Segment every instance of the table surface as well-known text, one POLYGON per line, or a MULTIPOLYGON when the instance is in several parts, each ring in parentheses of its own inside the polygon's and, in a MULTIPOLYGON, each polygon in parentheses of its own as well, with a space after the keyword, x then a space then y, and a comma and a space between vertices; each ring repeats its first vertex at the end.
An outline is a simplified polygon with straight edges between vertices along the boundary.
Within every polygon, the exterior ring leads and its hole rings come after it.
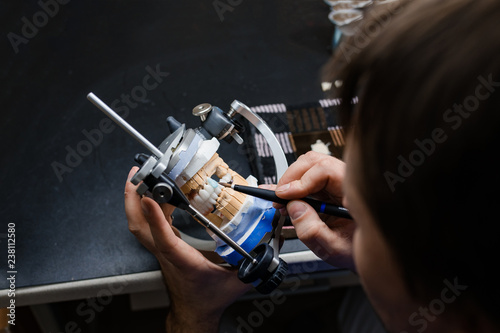
MULTIPOLYGON (((256 0, 252 1, 77 1, 57 0, 44 10, 39 4, 18 1, 0 4, 3 37, 1 41, 0 100, 2 118, 0 125, 2 166, 1 179, 0 270, 3 276, 7 270, 6 225, 14 222, 16 231, 16 287, 27 287, 158 270, 157 260, 128 232, 123 203, 123 188, 128 171, 133 164, 133 155, 145 150, 121 129, 101 123, 105 116, 86 99, 86 93, 92 92, 125 114, 127 121, 157 145, 168 135, 165 119, 171 114, 190 127, 198 122, 190 113, 195 105, 206 102, 228 109, 232 100, 237 99, 250 106, 274 103, 296 104, 321 99, 320 70, 330 55, 329 47, 333 28, 327 17, 329 9, 321 0, 285 1, 256 0)), ((242 159, 236 170, 246 177, 251 172, 244 156, 225 144, 220 155, 228 154, 235 160, 242 159)), ((6 279, 0 279, 0 289, 8 288, 6 279)), ((295 243, 284 247, 293 250, 295 243)))

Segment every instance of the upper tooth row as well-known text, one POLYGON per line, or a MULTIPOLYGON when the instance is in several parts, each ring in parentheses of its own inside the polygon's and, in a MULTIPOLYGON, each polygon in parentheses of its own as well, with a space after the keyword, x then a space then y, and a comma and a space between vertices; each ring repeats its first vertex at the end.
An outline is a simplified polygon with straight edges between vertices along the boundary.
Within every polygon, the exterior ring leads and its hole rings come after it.
POLYGON ((220 185, 211 178, 207 178, 204 188, 199 191, 194 197, 192 201, 195 208, 199 210, 203 214, 205 215, 211 212, 213 209, 219 194, 221 193, 222 189, 221 185, 220 185))

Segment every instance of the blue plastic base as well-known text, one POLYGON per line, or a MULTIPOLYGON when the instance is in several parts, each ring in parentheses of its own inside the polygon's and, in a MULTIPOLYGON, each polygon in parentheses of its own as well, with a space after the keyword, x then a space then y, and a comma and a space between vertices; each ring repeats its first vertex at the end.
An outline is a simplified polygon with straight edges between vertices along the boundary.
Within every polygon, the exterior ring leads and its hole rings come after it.
MULTIPOLYGON (((272 224, 276 211, 270 202, 262 199, 255 198, 256 200, 253 208, 261 207, 259 216, 262 214, 258 222, 254 221, 255 217, 255 212, 244 215, 238 228, 229 233, 228 236, 238 243, 245 251, 250 252, 260 243, 265 234, 272 231, 272 224), (242 242, 234 236, 242 235, 241 228, 245 231, 246 236, 248 229, 254 227, 249 236, 242 242), (263 215, 262 210, 264 210, 263 215)), ((235 251, 223 242, 215 251, 217 253, 228 263, 236 266, 243 257, 242 255, 235 251)))

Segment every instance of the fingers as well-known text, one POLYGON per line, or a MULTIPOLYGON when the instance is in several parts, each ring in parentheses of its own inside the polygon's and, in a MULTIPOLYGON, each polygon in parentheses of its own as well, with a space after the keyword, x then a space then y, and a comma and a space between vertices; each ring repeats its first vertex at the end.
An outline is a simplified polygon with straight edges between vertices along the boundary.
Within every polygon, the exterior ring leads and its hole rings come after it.
POLYGON ((270 190, 275 190, 277 186, 278 185, 272 184, 262 184, 258 186, 260 188, 270 190))
POLYGON ((306 245, 314 241, 319 237, 322 237, 329 232, 327 225, 322 221, 317 213, 306 203, 298 200, 297 200, 295 201, 291 201, 287 206, 287 210, 298 236, 306 245))
POLYGON ((125 201, 125 212, 127 217, 129 230, 150 250, 153 243, 153 239, 149 231, 149 226, 143 214, 140 195, 136 192, 137 186, 131 183, 130 180, 139 168, 134 166, 130 171, 128 177, 125 187, 124 199, 125 201))
POLYGON ((154 241, 154 244, 157 251, 162 257, 157 259, 163 259, 176 266, 182 266, 183 268, 187 268, 191 266, 197 267, 204 262, 204 258, 200 253, 177 236, 172 227, 165 217, 162 209, 155 201, 150 198, 145 197, 141 199, 143 213, 149 225, 150 232, 154 241))
POLYGON ((144 197, 141 201, 141 209, 149 226, 156 248, 164 255, 168 255, 173 252, 180 239, 174 233, 162 210, 156 202, 150 198, 144 197))
POLYGON ((279 181, 278 186, 289 183, 292 181, 299 179, 302 175, 314 165, 320 161, 325 160, 332 160, 336 159, 326 154, 322 154, 315 152, 311 151, 302 155, 293 163, 291 165, 283 175, 279 181))
POLYGON ((287 199, 295 199, 307 196, 325 190, 329 195, 331 200, 340 201, 342 197, 342 183, 345 172, 345 165, 342 161, 327 155, 316 153, 308 153, 303 155, 294 163, 290 167, 285 173, 279 182, 275 193, 280 197, 287 199))
POLYGON ((160 204, 161 209, 165 217, 166 217, 170 224, 172 224, 173 220, 172 215, 176 207, 166 203, 162 203, 164 204, 160 204))
POLYGON ((296 200, 288 203, 287 208, 288 213, 295 228, 298 238, 320 258, 330 263, 340 267, 348 267, 352 266, 352 245, 351 238, 354 231, 354 226, 351 222, 347 225, 342 221, 342 227, 338 229, 328 225, 320 219, 319 215, 315 212, 313 208, 303 201, 296 200))
MULTIPOLYGON (((286 216, 288 215, 286 211, 285 205, 277 203, 273 203, 273 207, 277 209, 279 209, 281 215, 286 216)), ((272 184, 262 184, 257 187, 268 190, 276 190, 277 186, 278 185, 272 184)))

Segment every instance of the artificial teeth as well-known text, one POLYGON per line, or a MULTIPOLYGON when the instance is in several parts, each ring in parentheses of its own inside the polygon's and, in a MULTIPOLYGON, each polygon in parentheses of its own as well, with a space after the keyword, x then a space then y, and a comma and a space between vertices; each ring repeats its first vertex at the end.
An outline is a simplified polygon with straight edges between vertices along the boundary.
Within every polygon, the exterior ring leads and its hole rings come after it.
POLYGON ((211 186, 207 184, 208 185, 204 187, 204 191, 205 189, 210 195, 214 192, 214 188, 211 186))
POLYGON ((209 199, 210 197, 210 193, 205 189, 203 189, 199 191, 199 195, 203 201, 205 201, 209 199))
POLYGON ((224 175, 221 179, 221 181, 228 183, 230 182, 232 178, 230 174, 228 173, 224 175))
POLYGON ((197 196, 194 196, 193 200, 195 204, 199 207, 203 206, 204 202, 204 201, 201 197, 200 195, 195 195, 197 196))
POLYGON ((219 185, 215 180, 211 178, 207 178, 207 183, 213 188, 217 188, 219 185))
POLYGON ((209 204, 215 205, 216 203, 216 201, 218 197, 214 192, 210 197, 209 202, 211 203, 209 204))

